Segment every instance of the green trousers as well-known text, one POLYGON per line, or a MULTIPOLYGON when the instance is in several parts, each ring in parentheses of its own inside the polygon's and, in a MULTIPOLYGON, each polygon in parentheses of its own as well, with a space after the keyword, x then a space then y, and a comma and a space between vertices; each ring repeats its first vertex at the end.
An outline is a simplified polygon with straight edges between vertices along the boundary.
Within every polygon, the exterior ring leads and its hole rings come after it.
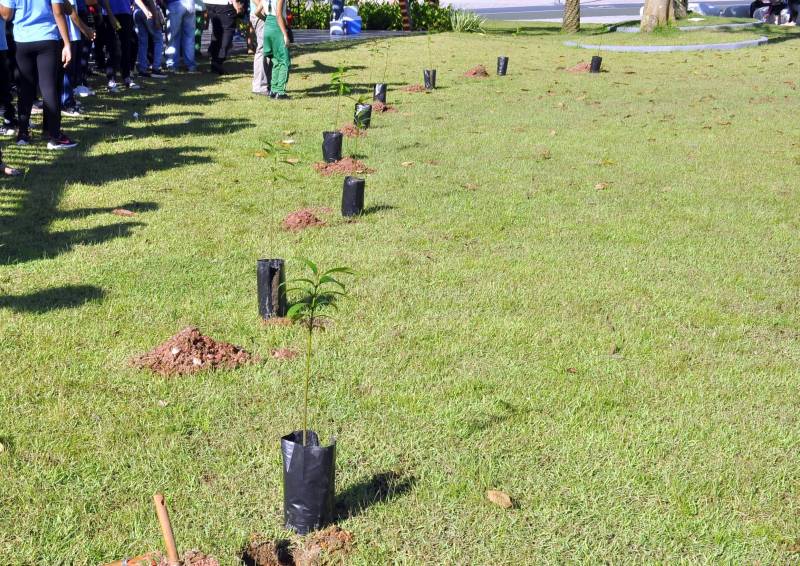
POLYGON ((264 35, 263 50, 265 58, 271 58, 273 63, 271 81, 271 92, 279 94, 285 93, 289 74, 290 58, 289 50, 275 16, 267 16, 264 27, 264 35))

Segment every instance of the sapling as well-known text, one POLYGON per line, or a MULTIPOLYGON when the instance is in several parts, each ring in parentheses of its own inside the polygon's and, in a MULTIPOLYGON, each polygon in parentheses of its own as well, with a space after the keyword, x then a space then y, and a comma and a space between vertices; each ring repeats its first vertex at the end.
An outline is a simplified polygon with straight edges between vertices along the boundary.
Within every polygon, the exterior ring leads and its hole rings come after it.
POLYGON ((307 332, 304 398, 303 410, 302 445, 306 446, 306 438, 308 427, 308 411, 309 389, 311 378, 311 364, 313 353, 313 336, 314 332, 324 320, 333 320, 330 316, 320 313, 330 309, 336 310, 338 300, 347 296, 348 292, 344 284, 336 278, 340 275, 354 275, 353 271, 347 267, 336 267, 322 272, 314 262, 303 258, 303 262, 310 271, 310 276, 289 280, 282 284, 287 289, 287 293, 297 294, 297 298, 287 312, 287 317, 294 321, 299 322, 304 326, 307 332))
POLYGON ((290 149, 280 144, 276 144, 268 141, 264 141, 263 153, 265 157, 271 157, 269 168, 270 170, 270 180, 273 185, 279 180, 290 181, 288 177, 279 172, 281 164, 286 164, 292 166, 298 162, 298 158, 294 157, 290 149))
POLYGON ((346 80, 348 78, 347 69, 340 64, 337 71, 333 73, 330 82, 330 89, 336 94, 337 98, 335 118, 332 131, 337 131, 340 117, 341 107, 341 98, 350 94, 351 89, 346 80))

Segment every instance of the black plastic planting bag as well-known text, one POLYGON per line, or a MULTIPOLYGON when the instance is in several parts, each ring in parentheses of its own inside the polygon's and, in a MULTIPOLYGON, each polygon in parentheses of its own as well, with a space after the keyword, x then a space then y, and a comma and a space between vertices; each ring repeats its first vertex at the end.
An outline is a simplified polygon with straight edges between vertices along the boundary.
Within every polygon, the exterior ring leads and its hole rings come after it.
POLYGON ((506 76, 509 58, 504 56, 500 56, 497 60, 497 76, 506 76))
POLYGON ((285 288, 283 284, 285 280, 284 269, 284 259, 259 259, 257 263, 257 282, 259 315, 264 319, 275 317, 282 317, 286 315, 287 303, 285 288))
POLYGON ((322 146, 323 158, 325 162, 331 163, 342 159, 342 143, 343 137, 341 132, 327 131, 323 133, 323 142, 322 146))
POLYGON ((436 69, 430 70, 427 69, 423 71, 424 86, 426 90, 432 90, 436 88, 436 69))
POLYGON ((354 116, 354 125, 360 129, 368 129, 370 125, 371 121, 372 105, 365 103, 358 103, 355 105, 354 116))
POLYGON ((374 85, 373 100, 374 101, 380 102, 385 104, 387 99, 387 84, 383 83, 378 83, 374 85))
POLYGON ((342 216, 348 217, 362 214, 364 206, 365 180, 357 177, 348 176, 344 179, 342 195, 342 205, 341 210, 342 216))
POLYGON ((303 436, 302 431, 295 431, 281 438, 281 446, 283 462, 284 514, 286 528, 303 535, 319 529, 333 521, 335 494, 335 462, 336 442, 333 438, 331 445, 326 447, 320 446, 318 435, 310 429, 307 433, 307 446, 302 445, 303 436))
POLYGON ((601 68, 602 58, 603 57, 597 56, 593 56, 591 60, 590 68, 590 72, 593 73, 599 73, 601 68))

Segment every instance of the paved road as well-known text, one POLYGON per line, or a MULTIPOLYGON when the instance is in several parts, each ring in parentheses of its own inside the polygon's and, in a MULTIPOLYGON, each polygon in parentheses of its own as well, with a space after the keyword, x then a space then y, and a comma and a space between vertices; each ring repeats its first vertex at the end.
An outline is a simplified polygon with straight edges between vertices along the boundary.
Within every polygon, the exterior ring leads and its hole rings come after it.
MULTIPOLYGON (((562 16, 563 4, 559 2, 544 2, 540 1, 526 6, 492 7, 481 7, 471 8, 476 12, 489 19, 516 21, 534 21, 560 19, 562 16)), ((608 19, 622 20, 628 17, 637 18, 643 2, 636 0, 628 2, 609 2, 601 0, 581 0, 581 13, 582 19, 590 18, 597 21, 608 19)), ((745 0, 736 1, 726 0, 721 2, 713 2, 714 6, 726 7, 732 5, 750 3, 745 0)), ((495 3, 502 4, 502 0, 495 3)), ((483 4, 475 2, 477 6, 483 4)), ((464 1, 465 5, 470 3, 464 1)))

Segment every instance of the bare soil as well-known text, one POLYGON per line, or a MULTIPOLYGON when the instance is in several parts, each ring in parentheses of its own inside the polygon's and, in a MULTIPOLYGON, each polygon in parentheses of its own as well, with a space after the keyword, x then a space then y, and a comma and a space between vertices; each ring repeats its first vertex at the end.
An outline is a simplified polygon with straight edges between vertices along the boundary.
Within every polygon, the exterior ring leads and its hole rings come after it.
POLYGON ((413 84, 402 88, 401 90, 405 92, 415 93, 426 92, 426 90, 424 86, 420 84, 413 84))
POLYGON ((314 164, 314 169, 323 175, 328 176, 336 174, 366 174, 373 173, 376 171, 368 167, 362 162, 353 158, 347 157, 332 163, 319 162, 314 164))
POLYGON ((271 350, 271 358, 278 360, 291 360, 295 358, 299 355, 298 351, 290 348, 277 348, 271 350))
POLYGON ((486 69, 484 65, 478 65, 467 71, 464 75, 465 77, 474 78, 486 78, 490 76, 486 69))
POLYGON ((111 213, 118 216, 127 217, 131 217, 136 215, 136 213, 130 210, 122 208, 116 208, 111 211, 111 213))
MULTIPOLYGON (((180 562, 181 566, 220 566, 220 562, 214 557, 203 553, 197 550, 189 550, 184 555, 180 562)), ((149 566, 169 566, 169 562, 167 557, 161 554, 156 561, 148 562, 147 563, 137 562, 131 563, 131 566, 144 566, 145 563, 149 566)))
POLYGON ((312 227, 319 227, 325 225, 325 221, 316 216, 313 209, 302 209, 291 213, 283 220, 282 225, 283 229, 288 231, 295 232, 303 230, 312 227))
POLYGON ((347 138, 366 137, 368 131, 360 129, 353 124, 346 124, 341 127, 339 131, 347 138))
POLYGON ((576 65, 572 67, 565 69, 569 72, 574 73, 582 73, 589 72, 591 66, 589 62, 581 62, 576 65))
POLYGON ((378 113, 392 113, 397 112, 397 109, 390 105, 377 101, 373 103, 373 110, 378 113))
POLYGON ((294 541, 283 539, 275 541, 263 538, 259 535, 253 535, 242 553, 242 560, 246 566, 320 566, 332 564, 340 564, 351 551, 353 544, 353 535, 349 532, 341 529, 335 525, 308 535, 302 543, 300 538, 294 541))
POLYGON ((164 376, 182 375, 221 368, 234 369, 258 359, 236 345, 224 342, 219 342, 203 334, 195 327, 189 326, 149 352, 131 359, 129 364, 139 369, 147 369, 164 376))

